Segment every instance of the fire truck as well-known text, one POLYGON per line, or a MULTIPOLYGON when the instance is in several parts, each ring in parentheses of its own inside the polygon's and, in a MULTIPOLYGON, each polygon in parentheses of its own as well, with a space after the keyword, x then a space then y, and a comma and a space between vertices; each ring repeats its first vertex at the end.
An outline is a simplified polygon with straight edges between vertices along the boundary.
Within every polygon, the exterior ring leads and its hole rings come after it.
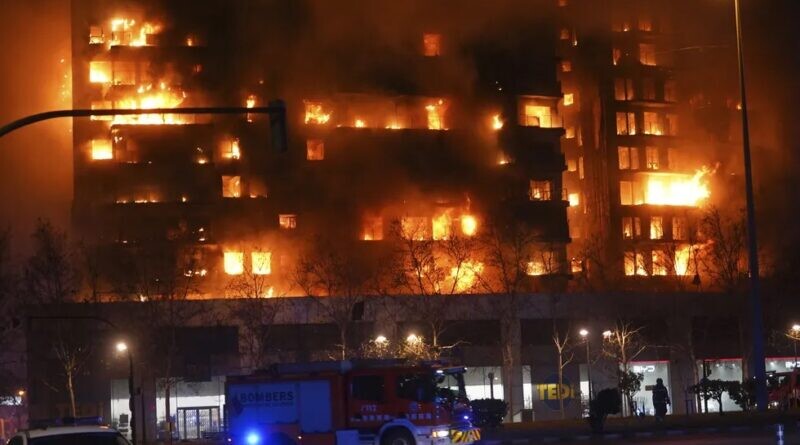
POLYGON ((480 429, 473 427, 463 379, 465 368, 445 366, 437 363, 411 364, 388 360, 344 361, 278 365, 251 375, 226 377, 225 410, 227 442, 233 445, 431 445, 470 444, 480 439, 480 429))
POLYGON ((800 408, 800 374, 796 369, 789 372, 774 373, 769 376, 770 384, 771 388, 768 395, 770 407, 784 410, 800 408))

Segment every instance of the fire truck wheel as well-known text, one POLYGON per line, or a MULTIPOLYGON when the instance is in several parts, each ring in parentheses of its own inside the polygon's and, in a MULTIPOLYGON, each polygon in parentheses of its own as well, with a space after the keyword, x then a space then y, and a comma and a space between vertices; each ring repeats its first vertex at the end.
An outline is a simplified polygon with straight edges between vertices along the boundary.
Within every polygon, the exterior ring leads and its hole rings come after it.
POLYGON ((394 428, 389 430, 384 433, 381 439, 381 445, 415 445, 415 441, 413 437, 406 429, 402 428, 394 428))

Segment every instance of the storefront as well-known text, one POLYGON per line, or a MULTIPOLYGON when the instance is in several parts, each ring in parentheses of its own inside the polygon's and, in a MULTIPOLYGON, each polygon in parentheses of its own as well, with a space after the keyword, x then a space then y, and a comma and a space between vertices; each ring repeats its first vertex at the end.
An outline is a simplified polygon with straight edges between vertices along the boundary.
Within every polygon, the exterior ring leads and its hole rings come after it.
MULTIPOLYGON (((654 416, 655 412, 652 397, 652 390, 659 378, 662 380, 667 389, 671 399, 673 398, 673 394, 669 374, 669 361, 643 361, 641 362, 631 362, 631 369, 634 373, 641 374, 643 378, 640 389, 633 396, 634 409, 637 414, 643 414, 649 416, 654 416)), ((667 413, 671 414, 673 410, 671 403, 667 408, 667 413)))
MULTIPOLYGON (((176 382, 170 390, 170 416, 176 428, 174 436, 182 440, 190 440, 208 438, 212 438, 222 430, 224 419, 225 389, 223 376, 213 376, 209 381, 193 382, 176 382)), ((158 424, 158 433, 161 438, 166 437, 166 406, 164 382, 159 380, 156 405, 158 424)))
MULTIPOLYGON (((702 377, 704 369, 704 361, 709 380, 736 381, 741 382, 743 376, 742 359, 718 359, 716 360, 699 360, 697 363, 698 375, 702 377)), ((726 391, 722 396, 722 407, 723 411, 740 411, 741 407, 730 398, 726 391)), ((719 403, 713 399, 706 401, 699 399, 700 406, 698 412, 705 412, 707 403, 708 412, 719 412, 719 403)))

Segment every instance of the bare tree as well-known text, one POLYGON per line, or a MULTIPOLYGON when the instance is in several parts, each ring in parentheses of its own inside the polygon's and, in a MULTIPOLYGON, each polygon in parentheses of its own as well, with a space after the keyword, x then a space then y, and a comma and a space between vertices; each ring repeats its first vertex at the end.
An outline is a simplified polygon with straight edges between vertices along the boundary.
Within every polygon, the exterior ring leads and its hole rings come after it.
POLYGON ((56 322, 55 337, 53 340, 53 352, 60 365, 65 380, 65 384, 70 403, 71 415, 77 418, 76 393, 76 380, 78 376, 85 372, 89 364, 92 351, 91 347, 92 343, 87 335, 80 335, 86 331, 81 327, 77 326, 73 323, 56 322))
POLYGON ((747 234, 745 218, 741 211, 734 215, 724 214, 717 208, 709 207, 704 213, 700 223, 700 230, 706 242, 701 251, 700 262, 704 269, 704 273, 711 277, 712 283, 723 292, 732 295, 736 295, 742 292, 746 280, 747 268, 746 252, 747 234))
POLYGON ((28 260, 24 270, 24 286, 32 304, 56 304, 74 301, 80 288, 80 280, 75 253, 64 232, 57 229, 49 221, 39 220, 33 233, 34 247, 34 253, 28 260))
POLYGON ((632 413, 632 407, 631 374, 630 363, 633 361, 648 348, 641 334, 643 327, 633 327, 630 323, 624 322, 617 322, 613 330, 606 331, 603 335, 604 339, 602 349, 602 353, 613 360, 620 390, 625 396, 626 400, 626 404, 629 408, 629 414, 632 413))
POLYGON ((565 418, 565 412, 564 401, 562 394, 564 375, 564 369, 573 361, 574 357, 573 347, 568 329, 564 332, 563 337, 559 330, 557 325, 554 321, 553 328, 553 335, 552 339, 557 353, 558 387, 559 397, 559 409, 562 420, 565 418))
POLYGON ((22 325, 20 321, 22 302, 18 273, 11 264, 10 255, 9 230, 0 230, 0 352, 0 386, 0 390, 7 394, 13 394, 13 388, 6 386, 13 384, 14 380, 11 369, 12 361, 9 352, 13 350, 12 344, 15 338, 19 338, 22 325))
POLYGON ((251 267, 245 267, 242 274, 232 276, 227 285, 227 295, 233 298, 229 303, 230 313, 239 323, 242 329, 240 336, 242 343, 240 347, 245 363, 246 368, 253 370, 266 368, 269 360, 268 345, 271 328, 286 302, 283 296, 276 296, 274 287, 272 283, 271 275, 255 273, 251 267))
POLYGON ((453 345, 441 345, 441 335, 449 325, 454 305, 450 296, 473 293, 480 289, 481 279, 485 266, 478 258, 478 241, 472 237, 462 236, 453 230, 448 235, 436 240, 431 237, 427 225, 403 223, 395 221, 392 225, 392 234, 395 241, 395 249, 393 262, 395 291, 408 295, 398 300, 408 314, 412 314, 428 328, 431 347, 435 350, 450 349, 453 345))
POLYGON ((364 303, 364 297, 375 292, 376 283, 379 279, 378 272, 378 265, 365 256, 358 255, 355 247, 344 243, 334 243, 332 240, 317 238, 310 249, 299 259, 295 273, 295 281, 305 294, 315 301, 324 317, 335 324, 339 332, 338 357, 343 360, 347 358, 351 352, 348 337, 356 309, 364 303))

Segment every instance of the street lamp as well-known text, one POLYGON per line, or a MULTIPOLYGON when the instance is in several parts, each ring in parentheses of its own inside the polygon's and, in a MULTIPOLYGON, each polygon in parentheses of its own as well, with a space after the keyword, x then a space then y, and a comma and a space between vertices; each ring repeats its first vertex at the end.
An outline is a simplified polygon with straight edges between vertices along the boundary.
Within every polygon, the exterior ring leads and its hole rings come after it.
POLYGON ((406 339, 406 340, 408 343, 413 344, 417 343, 421 340, 420 339, 416 334, 412 333, 411 334, 410 333, 406 339))
POLYGON ((793 324, 788 335, 791 340, 792 338, 794 350, 794 356, 793 369, 797 369, 798 358, 797 343, 800 338, 800 324, 793 324))
POLYGON ((375 339, 375 343, 380 344, 384 344, 388 341, 386 337, 383 335, 378 335, 375 339))
POLYGON ((592 384, 591 367, 590 352, 589 331, 585 329, 580 329, 579 334, 583 339, 585 343, 586 349, 587 378, 588 382, 588 400, 591 405, 593 394, 592 384))
POLYGON ((116 350, 120 353, 126 353, 129 363, 128 388, 129 386, 129 409, 131 413, 129 425, 131 433, 131 440, 133 445, 136 445, 136 433, 135 410, 135 400, 134 377, 134 370, 132 354, 128 346, 125 342, 120 341, 116 345, 116 350))
POLYGON ((611 330, 607 330, 603 331, 602 335, 605 340, 610 340, 610 339, 613 334, 611 330))
POLYGON ((743 145, 743 156, 745 177, 749 275, 750 279, 750 306, 752 341, 752 372, 756 382, 756 403, 759 411, 766 411, 768 401, 766 383, 766 368, 764 350, 762 306, 760 296, 760 283, 756 223, 752 174, 746 94, 744 65, 740 0, 734 0, 735 22, 737 45, 738 69, 740 89, 743 145))

